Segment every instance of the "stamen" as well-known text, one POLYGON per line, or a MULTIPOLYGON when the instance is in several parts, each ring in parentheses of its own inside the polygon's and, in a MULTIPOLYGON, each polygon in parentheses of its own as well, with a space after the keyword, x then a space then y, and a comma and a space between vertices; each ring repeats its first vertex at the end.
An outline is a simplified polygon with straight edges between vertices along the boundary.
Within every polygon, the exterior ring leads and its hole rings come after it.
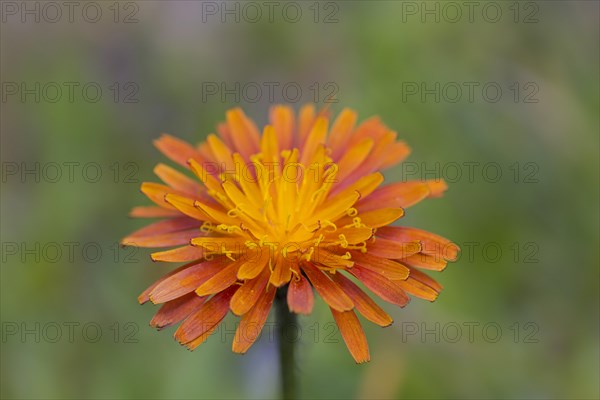
POLYGON ((314 247, 310 247, 308 251, 305 255, 305 257, 307 261, 311 261, 312 255, 313 255, 315 250, 314 247))
POLYGON ((323 234, 320 234, 318 238, 315 241, 315 245, 313 246, 318 247, 320 244, 325 238, 323 234))
POLYGON ((348 246, 348 249, 359 250, 362 252, 360 253, 367 253, 367 245, 366 241, 364 241, 358 244, 348 246))
POLYGON ((317 190, 312 194, 311 199, 311 203, 314 203, 319 195, 327 190, 326 188, 322 186, 322 187, 317 190))
POLYGON ((225 246, 223 244, 221 248, 221 253, 225 255, 225 256, 233 261, 236 261, 235 258, 233 258, 232 254, 234 253, 231 251, 226 250, 225 246))
POLYGON ((344 234, 340 234, 339 237, 339 238, 341 242, 340 244, 342 248, 347 248, 349 244, 344 234))
POLYGON ((236 230, 242 232, 243 232, 241 228, 235 225, 232 225, 227 227, 227 233, 234 234, 236 230))
POLYGON ((260 246, 265 246, 267 244, 266 240, 268 239, 268 235, 263 235, 265 236, 261 237, 259 242, 260 246))
POLYGON ((338 230, 337 225, 336 225, 332 222, 328 220, 325 220, 324 219, 322 228, 323 228, 328 232, 334 232, 338 230), (334 228, 331 230, 327 230, 328 227, 334 228))
POLYGON ((293 277, 297 283, 301 278, 300 277, 300 275, 298 271, 297 271, 293 268, 292 267, 291 271, 293 275, 293 277))
POLYGON ((310 229, 310 227, 302 223, 299 224, 306 230, 306 231, 311 233, 319 231, 321 228, 321 221, 318 221, 316 222, 317 226, 315 229, 310 229))
POLYGON ((225 224, 219 224, 219 225, 215 227, 214 232, 221 233, 227 233, 229 228, 229 226, 225 224))
POLYGON ((358 211, 357 209, 352 207, 346 210, 346 214, 350 217, 356 217, 358 215, 358 211))
POLYGON ((272 274, 274 270, 273 262, 272 264, 272 260, 270 257, 268 262, 269 266, 269 269, 272 274))
POLYGON ((330 273, 331 274, 335 274, 336 272, 336 268, 332 267, 328 267, 321 265, 319 267, 322 271, 326 271, 330 273))
POLYGON ((205 233, 208 233, 214 230, 215 228, 213 224, 209 221, 204 221, 201 227, 200 228, 201 231, 205 233))

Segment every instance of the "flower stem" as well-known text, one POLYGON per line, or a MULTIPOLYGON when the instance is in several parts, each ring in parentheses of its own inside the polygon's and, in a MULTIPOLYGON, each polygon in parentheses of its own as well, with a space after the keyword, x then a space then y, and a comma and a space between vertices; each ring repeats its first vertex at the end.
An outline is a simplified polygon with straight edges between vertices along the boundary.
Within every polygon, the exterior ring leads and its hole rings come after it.
POLYGON ((281 388, 282 399, 287 400, 297 399, 295 366, 295 340, 297 325, 297 318, 296 314, 289 311, 286 298, 287 296, 287 287, 278 289, 275 300, 276 306, 276 332, 279 349, 281 388))

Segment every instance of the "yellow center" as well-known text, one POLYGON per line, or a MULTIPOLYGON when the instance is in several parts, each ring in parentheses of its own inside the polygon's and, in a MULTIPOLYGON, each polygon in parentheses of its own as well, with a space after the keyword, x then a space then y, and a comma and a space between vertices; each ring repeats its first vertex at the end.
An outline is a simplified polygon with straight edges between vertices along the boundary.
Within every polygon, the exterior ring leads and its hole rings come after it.
MULTIPOLYGON (((327 149, 321 145, 308 154, 312 158, 302 157, 297 149, 279 151, 273 127, 266 126, 261 142, 261 152, 251 157, 248 165, 237 153, 229 157, 231 162, 221 168, 222 172, 216 176, 208 172, 206 167, 190 159, 190 167, 208 189, 206 199, 195 201, 194 206, 204 214, 206 220, 201 229, 206 235, 192 239, 192 245, 202 247, 208 256, 223 255, 234 261, 255 261, 268 263, 273 275, 270 281, 277 286, 288 283, 293 274, 299 274, 298 263, 302 260, 311 261, 323 269, 334 270, 352 267, 351 254, 346 250, 355 249, 366 251, 366 241, 373 236, 374 229, 362 221, 353 205, 360 199, 362 190, 371 191, 381 183, 382 178, 380 174, 369 175, 350 187, 344 188, 335 187, 338 168, 327 154, 327 149)), ((222 143, 213 137, 209 137, 209 142, 218 152, 222 143)))

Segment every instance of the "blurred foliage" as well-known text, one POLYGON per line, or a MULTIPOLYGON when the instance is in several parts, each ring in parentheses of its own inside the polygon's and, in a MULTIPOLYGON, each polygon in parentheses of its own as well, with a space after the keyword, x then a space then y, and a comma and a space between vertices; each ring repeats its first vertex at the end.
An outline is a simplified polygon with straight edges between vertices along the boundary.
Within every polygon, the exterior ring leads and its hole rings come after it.
MULTIPOLYGON (((401 223, 421 227, 452 239, 464 247, 461 260, 436 277, 446 289, 434 304, 416 300, 403 310, 384 305, 397 322, 385 330, 365 323, 373 361, 356 367, 337 334, 327 338, 332 317, 320 299, 312 316, 302 318, 299 371, 303 398, 599 398, 598 113, 599 105, 598 2, 538 1, 537 23, 513 23, 508 2, 498 2, 506 14, 498 23, 488 23, 477 13, 474 21, 424 23, 403 13, 404 2, 338 2, 337 24, 314 23, 307 3, 301 3, 306 17, 292 24, 276 16, 275 21, 221 23, 217 17, 202 21, 202 2, 138 2, 137 24, 114 23, 109 16, 94 24, 78 18, 72 23, 23 23, 11 16, 1 27, 1 82, 81 82, 98 82, 104 91, 101 101, 20 101, 17 95, 1 102, 2 163, 99 163, 103 174, 98 183, 85 182, 78 167, 72 183, 64 176, 56 183, 8 177, 2 183, 2 243, 100 243, 103 253, 97 263, 83 258, 80 245, 71 263, 64 254, 58 263, 3 252, 1 272, 1 318, 4 332, 11 324, 62 324, 62 337, 55 343, 20 334, 3 337, 1 345, 1 398, 261 398, 277 396, 277 357, 274 344, 265 336, 244 357, 230 353, 231 332, 224 331, 190 354, 171 340, 172 328, 158 334, 146 325, 158 307, 137 305, 136 295, 173 266, 150 263, 147 250, 135 253, 133 263, 113 243, 144 223, 125 217, 133 206, 147 203, 138 190, 140 181, 153 180, 152 167, 165 159, 152 147, 152 140, 164 131, 196 143, 210 133, 235 101, 214 96, 203 102, 203 83, 296 82, 303 88, 302 101, 312 101, 311 85, 319 82, 320 103, 328 92, 322 85, 333 81, 339 89, 333 111, 349 106, 365 118, 377 114, 414 148, 409 161, 428 165, 457 163, 464 168, 443 199, 427 201, 409 210, 401 223), (405 96, 409 83, 496 82, 505 90, 500 102, 485 102, 478 87, 474 101, 432 101, 433 97, 405 96), (432 336, 406 335, 409 324, 432 329, 460 324, 463 337, 455 343, 432 336), (477 167, 472 183, 467 176, 467 162, 498 163, 503 175, 497 183, 488 182, 477 167), (514 102, 510 84, 536 82, 538 103, 514 102), (119 95, 131 93, 122 86, 130 81, 138 85, 137 103, 114 102, 110 85, 120 83, 119 95), (102 336, 96 344, 82 338, 82 326, 90 321, 102 327, 102 336), (503 328, 499 341, 486 340, 480 328, 491 322, 503 328), (504 251, 498 261, 484 256, 481 245, 496 242, 504 251), (524 182, 525 164, 534 162, 536 182, 524 182), (529 241, 537 245, 533 263, 524 262, 529 241), (72 344, 64 323, 79 323, 72 344), (472 341, 467 338, 469 322, 480 324, 472 341), (480 243, 471 259, 465 251, 471 241, 480 243), (125 182, 133 162, 135 183, 125 182), (515 263, 512 246, 516 241, 521 249, 515 263), (536 328, 534 344, 523 339, 536 328), (132 333, 138 343, 127 343, 126 335, 132 333), (520 174, 514 182, 515 163, 520 174)), ((265 122, 269 101, 265 93, 257 103, 241 101, 241 106, 260 123, 265 122)), ((405 179, 400 166, 385 173, 390 180, 405 179)), ((232 330, 236 320, 228 317, 227 324, 232 330)))

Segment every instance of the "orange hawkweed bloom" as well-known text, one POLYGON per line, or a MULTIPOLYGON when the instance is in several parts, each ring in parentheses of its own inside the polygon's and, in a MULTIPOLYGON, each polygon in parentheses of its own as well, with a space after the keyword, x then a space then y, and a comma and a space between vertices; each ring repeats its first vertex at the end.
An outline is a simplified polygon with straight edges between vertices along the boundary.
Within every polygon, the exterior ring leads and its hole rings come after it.
POLYGON ((404 182, 380 186, 385 179, 379 171, 401 162, 411 152, 406 143, 396 141, 396 134, 375 117, 356 125, 357 114, 345 108, 329 127, 328 112, 316 113, 314 106, 306 104, 297 115, 288 106, 274 106, 270 112, 270 123, 261 132, 240 108, 227 111, 225 122, 218 125, 218 135, 210 134, 206 141, 196 147, 166 134, 155 141, 155 145, 170 159, 192 172, 196 179, 161 163, 153 170, 164 183, 142 183, 141 191, 157 206, 133 208, 132 217, 164 218, 131 234, 122 241, 123 245, 172 248, 151 254, 153 261, 186 263, 157 281, 139 296, 139 303, 151 302, 163 305, 151 321, 151 325, 160 329, 183 321, 175 333, 175 339, 190 349, 196 348, 215 330, 230 310, 241 318, 233 342, 233 352, 244 353, 254 343, 267 318, 278 287, 287 289, 287 303, 291 312, 309 314, 314 306, 313 287, 329 307, 351 354, 358 364, 370 358, 366 338, 355 311, 377 325, 389 326, 393 319, 354 282, 358 281, 383 300, 404 307, 409 301, 408 294, 434 301, 442 287, 420 270, 440 271, 458 256, 458 247, 447 239, 416 228, 388 226, 404 215, 404 209, 426 198, 439 196, 447 189, 443 180, 404 182))

